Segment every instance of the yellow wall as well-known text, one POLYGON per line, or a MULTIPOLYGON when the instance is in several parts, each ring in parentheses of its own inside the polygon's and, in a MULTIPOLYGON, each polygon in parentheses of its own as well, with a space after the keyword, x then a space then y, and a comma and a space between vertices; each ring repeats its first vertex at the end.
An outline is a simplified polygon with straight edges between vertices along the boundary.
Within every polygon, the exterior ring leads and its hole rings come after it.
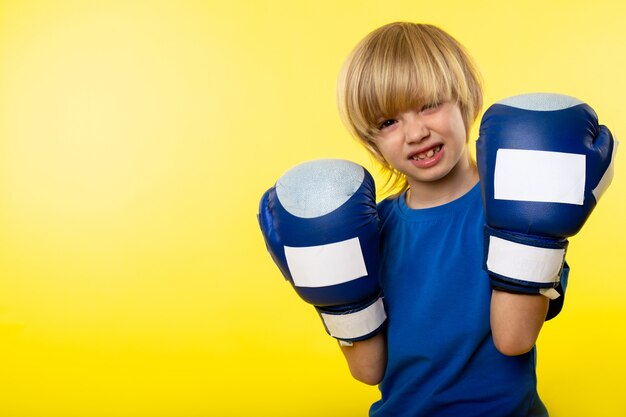
MULTIPOLYGON (((313 309, 300 301, 267 256, 255 217, 258 199, 280 174, 298 162, 321 157, 349 158, 372 168, 367 156, 348 136, 337 116, 334 95, 335 77, 346 54, 368 31, 396 19, 436 23, 461 40, 476 58, 486 80, 486 102, 529 91, 552 91, 575 95, 589 102, 618 136, 626 134, 623 99, 626 95, 626 7, 622 1, 543 1, 278 1, 36 1, 0 0, 0 417, 363 416, 378 391, 352 380, 334 341, 326 335, 313 309)), ((572 240, 568 259, 573 269, 566 307, 560 317, 546 325, 539 341, 539 390, 555 417, 626 416, 623 388, 626 305, 625 242, 626 222, 626 158, 619 157, 615 182, 582 232, 572 240)))

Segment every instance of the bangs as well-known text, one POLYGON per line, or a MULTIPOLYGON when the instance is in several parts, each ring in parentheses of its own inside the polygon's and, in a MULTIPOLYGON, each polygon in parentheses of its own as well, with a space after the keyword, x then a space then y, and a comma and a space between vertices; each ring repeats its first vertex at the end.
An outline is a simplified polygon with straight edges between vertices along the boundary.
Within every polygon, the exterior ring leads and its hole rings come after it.
POLYGON ((371 77, 362 84, 359 89, 359 107, 363 113, 362 117, 365 123, 370 126, 376 126, 381 118, 388 118, 410 109, 420 108, 424 105, 452 99, 453 94, 449 84, 438 61, 424 60, 418 60, 409 44, 397 44, 397 50, 384 51, 383 55, 372 60, 366 69, 366 73, 380 75, 380 77, 371 77))
POLYGON ((345 96, 344 110, 352 122, 354 130, 359 136, 371 139, 377 132, 381 119, 390 118, 409 109, 420 109, 425 105, 434 104, 446 101, 456 101, 466 99, 459 96, 459 92, 467 91, 467 83, 463 69, 459 63, 460 53, 447 46, 445 42, 433 42, 433 37, 441 37, 440 32, 424 33, 424 26, 420 29, 412 25, 385 28, 387 33, 378 33, 376 37, 364 40, 369 50, 367 54, 357 48, 351 60, 351 68, 347 68, 344 81, 344 91, 351 91, 351 96, 345 96))

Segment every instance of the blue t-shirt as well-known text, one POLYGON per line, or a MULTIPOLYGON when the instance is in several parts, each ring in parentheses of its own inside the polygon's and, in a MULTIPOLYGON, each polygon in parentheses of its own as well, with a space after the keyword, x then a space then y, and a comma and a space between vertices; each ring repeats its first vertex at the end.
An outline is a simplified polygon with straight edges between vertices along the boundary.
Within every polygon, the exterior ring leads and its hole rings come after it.
POLYGON ((536 349, 519 356, 509 357, 498 352, 494 346, 490 325, 490 305, 491 291, 488 276, 482 269, 484 215, 480 188, 478 184, 457 200, 438 207, 415 210, 406 206, 405 195, 383 201, 377 206, 381 222, 381 281, 388 318, 386 329, 388 360, 384 377, 379 386, 382 398, 371 406, 370 416, 417 417, 473 417, 547 417, 547 411, 538 396, 536 388, 536 349))

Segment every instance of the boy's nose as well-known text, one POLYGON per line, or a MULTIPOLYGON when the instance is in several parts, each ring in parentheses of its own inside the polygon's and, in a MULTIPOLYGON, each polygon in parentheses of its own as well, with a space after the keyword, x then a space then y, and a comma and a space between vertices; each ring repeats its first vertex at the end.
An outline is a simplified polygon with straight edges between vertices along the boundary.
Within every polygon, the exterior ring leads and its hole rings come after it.
POLYGON ((419 142, 428 136, 429 132, 428 128, 419 114, 414 114, 406 118, 405 127, 405 139, 408 143, 419 142))

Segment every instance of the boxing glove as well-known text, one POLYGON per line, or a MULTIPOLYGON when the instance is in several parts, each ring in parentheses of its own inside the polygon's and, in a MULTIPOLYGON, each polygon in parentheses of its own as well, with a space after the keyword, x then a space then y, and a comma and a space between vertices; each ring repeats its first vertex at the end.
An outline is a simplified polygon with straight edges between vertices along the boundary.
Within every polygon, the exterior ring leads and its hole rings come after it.
POLYGON ((350 342, 367 339, 380 331, 386 318, 378 277, 379 224, 376 207, 374 182, 369 172, 359 165, 345 160, 326 159, 303 163, 286 172, 261 198, 258 217, 267 248, 274 261, 284 276, 303 300, 315 306, 329 334, 341 341, 350 342))
POLYGON ((482 118, 477 146, 477 159, 486 218, 484 267, 489 274, 493 288, 516 293, 543 294, 553 299, 559 296, 554 290, 558 285, 565 259, 569 236, 575 235, 581 228, 611 181, 613 174, 613 163, 617 145, 607 127, 598 124, 597 115, 591 107, 576 98, 558 94, 534 93, 507 98, 496 103, 487 110, 482 118))

